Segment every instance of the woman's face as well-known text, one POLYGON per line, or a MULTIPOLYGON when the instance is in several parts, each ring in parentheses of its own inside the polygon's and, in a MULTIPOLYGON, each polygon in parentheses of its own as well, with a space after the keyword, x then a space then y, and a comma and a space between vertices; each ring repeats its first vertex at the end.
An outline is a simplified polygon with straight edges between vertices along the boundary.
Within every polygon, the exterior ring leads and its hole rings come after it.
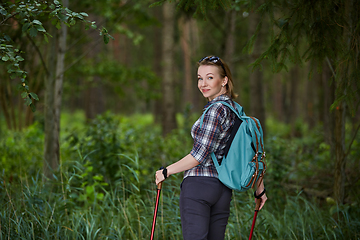
POLYGON ((223 78, 222 79, 219 73, 218 67, 211 65, 201 65, 198 69, 198 87, 201 92, 202 92, 203 96, 209 100, 210 101, 219 96, 225 93, 226 93, 226 87, 222 87, 222 85, 226 86, 227 82, 227 77, 223 78))

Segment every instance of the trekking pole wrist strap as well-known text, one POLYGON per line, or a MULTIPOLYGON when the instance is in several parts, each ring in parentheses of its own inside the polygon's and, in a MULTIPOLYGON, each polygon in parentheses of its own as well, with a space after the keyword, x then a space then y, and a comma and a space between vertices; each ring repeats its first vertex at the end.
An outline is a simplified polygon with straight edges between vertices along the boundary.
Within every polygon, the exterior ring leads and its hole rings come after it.
POLYGON ((258 195, 256 195, 256 190, 254 193, 254 197, 258 199, 259 199, 266 193, 266 189, 264 187, 264 190, 258 195))
POLYGON ((163 171, 162 172, 165 179, 168 177, 167 172, 167 168, 163 168, 163 171))

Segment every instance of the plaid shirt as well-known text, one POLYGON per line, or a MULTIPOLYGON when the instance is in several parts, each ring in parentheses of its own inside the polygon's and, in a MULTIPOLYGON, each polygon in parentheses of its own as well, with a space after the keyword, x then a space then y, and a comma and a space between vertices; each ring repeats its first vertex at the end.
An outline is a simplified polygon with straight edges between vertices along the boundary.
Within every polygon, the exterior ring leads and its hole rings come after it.
POLYGON ((224 101, 235 107, 233 101, 226 95, 221 95, 209 102, 207 104, 204 108, 205 110, 210 104, 214 103, 204 116, 202 127, 200 129, 200 121, 201 117, 195 122, 192 128, 191 133, 194 142, 193 147, 190 153, 200 164, 195 167, 185 171, 184 178, 191 176, 200 176, 217 177, 218 174, 210 154, 213 151, 220 164, 223 157, 225 147, 230 136, 231 128, 234 123, 235 115, 229 108, 220 103, 215 102, 224 101))

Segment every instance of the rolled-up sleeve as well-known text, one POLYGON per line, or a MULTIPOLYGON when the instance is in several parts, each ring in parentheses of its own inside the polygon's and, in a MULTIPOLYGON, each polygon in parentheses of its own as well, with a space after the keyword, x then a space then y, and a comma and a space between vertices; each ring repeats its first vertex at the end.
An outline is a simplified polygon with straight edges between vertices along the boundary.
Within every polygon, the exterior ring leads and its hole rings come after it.
POLYGON ((190 153, 200 164, 204 162, 208 157, 211 152, 214 152, 219 144, 219 136, 223 130, 222 126, 225 118, 225 114, 224 107, 220 104, 214 104, 205 114, 201 128, 200 127, 200 119, 195 123, 192 130, 192 134, 194 141, 193 147, 190 153))

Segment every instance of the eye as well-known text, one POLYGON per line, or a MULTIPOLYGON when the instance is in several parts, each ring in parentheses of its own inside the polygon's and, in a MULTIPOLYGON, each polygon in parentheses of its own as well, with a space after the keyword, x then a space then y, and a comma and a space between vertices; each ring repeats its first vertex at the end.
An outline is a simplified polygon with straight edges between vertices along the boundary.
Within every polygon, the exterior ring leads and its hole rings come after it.
POLYGON ((198 77, 198 81, 202 80, 202 78, 198 77))
POLYGON ((209 76, 208 79, 211 80, 214 78, 211 76, 209 76))

